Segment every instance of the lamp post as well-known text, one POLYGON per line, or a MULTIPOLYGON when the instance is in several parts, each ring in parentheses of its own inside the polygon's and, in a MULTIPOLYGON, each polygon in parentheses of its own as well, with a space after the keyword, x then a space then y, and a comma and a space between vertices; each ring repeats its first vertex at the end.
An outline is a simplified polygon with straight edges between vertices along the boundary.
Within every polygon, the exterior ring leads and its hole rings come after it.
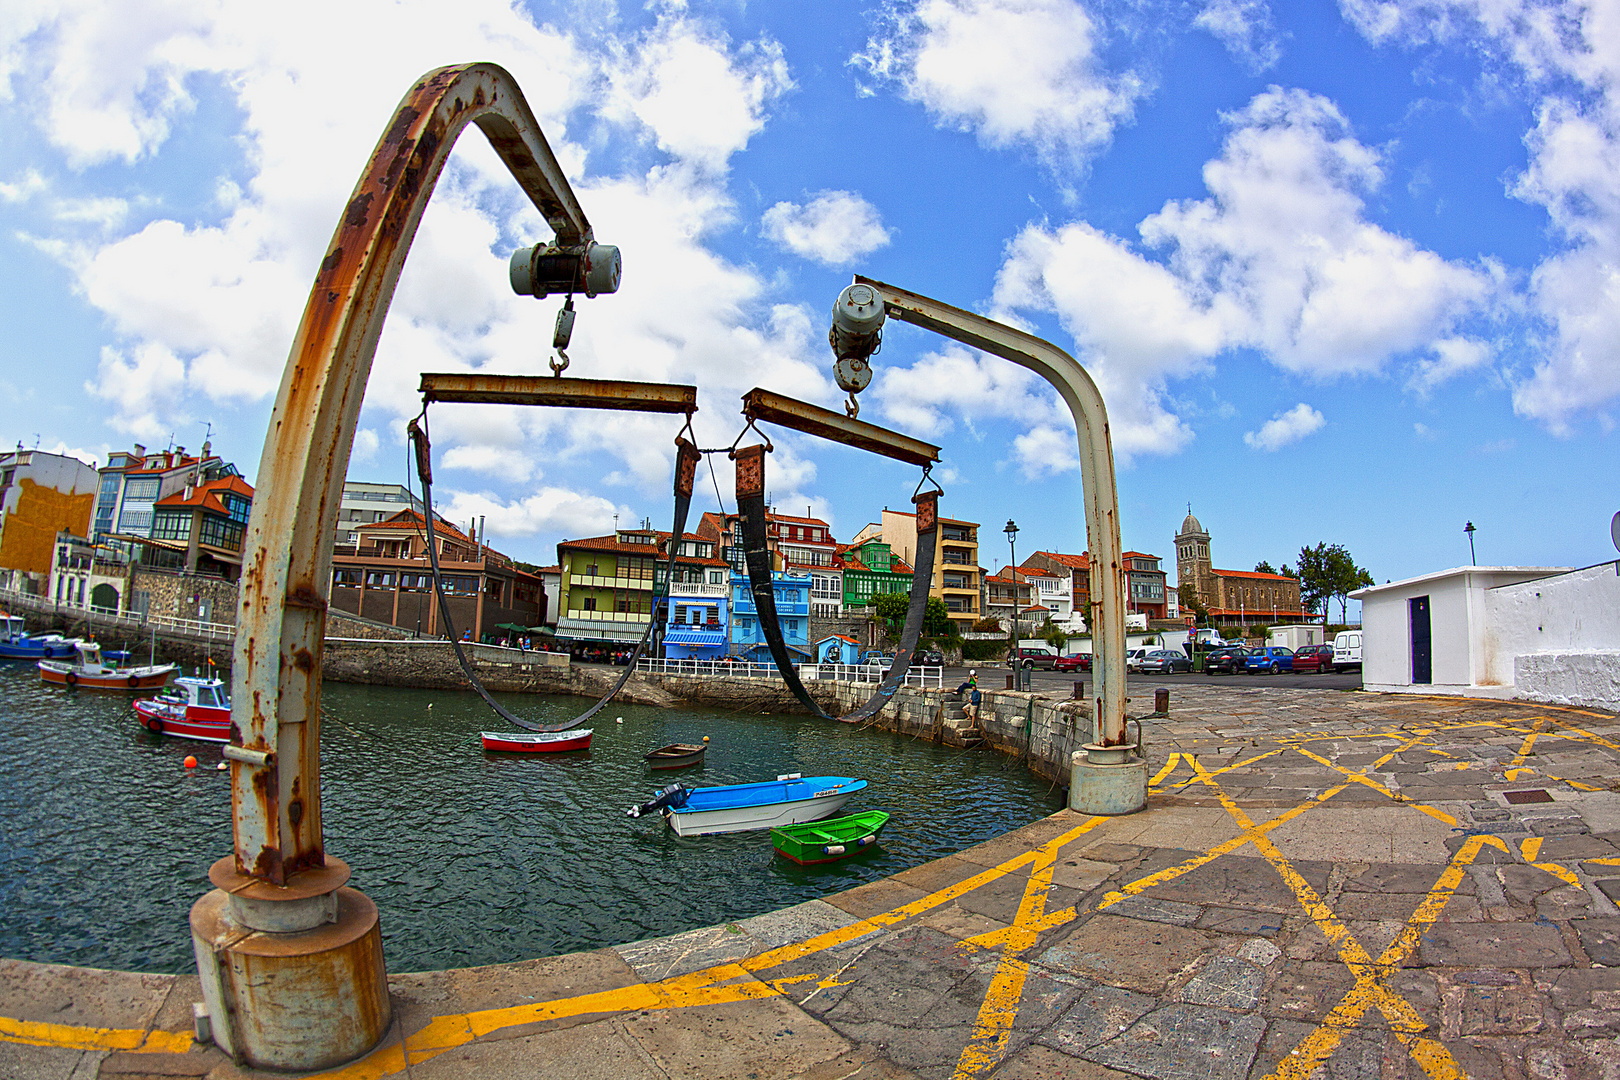
POLYGON ((1467 534, 1470 546, 1471 565, 1477 565, 1477 560, 1475 556, 1474 539, 1474 534, 1476 529, 1472 522, 1468 520, 1463 531, 1467 534))
POLYGON ((1012 582, 1012 616, 1009 623, 1009 635, 1010 639, 1009 658, 1014 661, 1016 670, 1018 639, 1017 623, 1018 619, 1017 570, 1015 543, 1018 528, 1013 520, 1009 519, 1004 530, 1009 542, 1010 556, 1009 571, 1012 582))

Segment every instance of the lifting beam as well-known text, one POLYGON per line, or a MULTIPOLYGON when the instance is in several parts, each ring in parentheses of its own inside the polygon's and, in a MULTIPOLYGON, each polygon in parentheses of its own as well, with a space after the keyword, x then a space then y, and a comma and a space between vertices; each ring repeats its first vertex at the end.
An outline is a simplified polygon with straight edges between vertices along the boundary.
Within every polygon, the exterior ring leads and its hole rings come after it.
POLYGON ((621 411, 692 414, 697 411, 697 388, 691 385, 541 376, 516 376, 451 373, 423 373, 419 387, 425 402, 448 402, 607 409, 621 411))
POLYGON ((749 420, 769 422, 926 468, 939 461, 939 448, 885 428, 756 387, 743 397, 743 413, 749 420))

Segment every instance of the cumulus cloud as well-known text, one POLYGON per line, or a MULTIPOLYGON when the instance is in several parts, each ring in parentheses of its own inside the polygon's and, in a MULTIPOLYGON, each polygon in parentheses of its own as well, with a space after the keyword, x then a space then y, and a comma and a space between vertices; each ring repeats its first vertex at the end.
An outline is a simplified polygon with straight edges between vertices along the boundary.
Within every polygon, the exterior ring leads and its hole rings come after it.
POLYGON ((1084 223, 1030 225, 1013 240, 998 276, 994 300, 999 310, 1054 313, 1076 342, 1108 405, 1116 449, 1123 454, 1174 452, 1192 437, 1166 393, 1168 382, 1208 370, 1212 360, 1227 349, 1253 348, 1287 371, 1314 378, 1379 371, 1394 360, 1456 337, 1458 323, 1491 309, 1500 286, 1494 268, 1451 262, 1365 220, 1365 196, 1384 181, 1380 154, 1356 140, 1333 102, 1301 91, 1272 88, 1226 118, 1230 128, 1221 156, 1204 166, 1207 199, 1170 202, 1140 223, 1141 247, 1084 223))
POLYGON ((1145 83, 1136 73, 1108 73, 1097 55, 1104 35, 1096 19, 1076 0, 918 0, 889 7, 884 26, 850 62, 876 85, 896 85, 905 98, 922 104, 941 125, 974 132, 983 143, 993 147, 1030 146, 1052 164, 1073 164, 1108 143, 1116 127, 1131 120, 1136 100, 1145 92, 1145 83))
POLYGON ((1194 25, 1209 32, 1248 67, 1257 72, 1274 66, 1281 56, 1282 51, 1269 6, 1264 0, 1209 0, 1194 19, 1194 25))
POLYGON ((493 493, 446 490, 446 504, 436 506, 449 521, 462 522, 484 518, 485 527, 495 537, 524 538, 553 532, 569 539, 609 533, 613 530, 616 516, 625 523, 636 519, 631 510, 599 496, 582 494, 564 488, 548 486, 523 499, 504 500, 493 493))
POLYGON ((845 265, 888 244, 891 236, 883 226, 878 209, 857 194, 845 191, 822 191, 802 205, 787 201, 778 202, 762 216, 764 236, 799 256, 830 266, 845 265))
POLYGON ((1562 434, 1581 413, 1599 414, 1620 392, 1620 182, 1620 40, 1613 6, 1595 1, 1556 4, 1535 0, 1340 0, 1346 17, 1370 42, 1411 47, 1436 43, 1475 50, 1493 77, 1525 87, 1535 107, 1537 122, 1526 138, 1531 160, 1511 188, 1518 197, 1545 208, 1554 230, 1566 245, 1542 261, 1532 272, 1529 302, 1548 332, 1537 360, 1514 380, 1514 410, 1562 434))
POLYGON ((1253 449, 1275 451, 1300 440, 1325 426, 1325 419, 1321 413, 1306 403, 1299 403, 1292 409, 1278 414, 1261 426, 1258 432, 1245 433, 1244 442, 1253 449))
MULTIPOLYGON (((710 237, 737 219, 724 179, 728 160, 757 134, 793 81, 779 46, 766 36, 738 44, 676 3, 658 9, 646 30, 626 30, 611 19, 582 31, 538 24, 503 0, 469 0, 447 21, 442 5, 418 0, 363 0, 338 7, 301 0, 274 7, 177 2, 111 6, 68 0, 48 14, 0 17, 0 97, 29 110, 69 167, 154 158, 203 91, 240 113, 240 160, 222 163, 214 216, 180 219, 139 204, 65 204, 59 214, 106 231, 34 238, 76 276, 79 289, 119 335, 87 389, 108 402, 119 430, 155 439, 180 425, 199 401, 262 402, 275 391, 313 277, 350 190, 404 89, 447 56, 490 57, 515 74, 602 241, 625 244, 627 268, 621 293, 582 303, 571 354, 577 369, 599 376, 695 382, 726 395, 761 382, 798 397, 835 400, 809 312, 769 301, 761 274, 715 253, 710 237), (593 168, 592 153, 610 141, 642 140, 649 149, 638 165, 593 168)), ((506 284, 506 255, 519 244, 549 237, 549 230, 481 136, 470 129, 458 143, 427 208, 396 290, 367 387, 367 422, 393 424, 418 410, 417 375, 423 370, 544 373, 556 305, 513 297, 506 284)), ((531 447, 545 444, 547 459, 574 463, 600 454, 623 464, 623 476, 650 491, 667 490, 673 447, 669 418, 630 416, 604 425, 548 410, 435 408, 433 437, 444 464, 511 484, 539 478, 531 447)), ((578 534, 610 524, 613 506, 557 488, 485 511, 513 536, 555 527, 578 534)), ((0 201, 48 197, 54 178, 25 173, 0 185, 0 201)), ((736 434, 708 410, 697 421, 706 445, 736 434)))

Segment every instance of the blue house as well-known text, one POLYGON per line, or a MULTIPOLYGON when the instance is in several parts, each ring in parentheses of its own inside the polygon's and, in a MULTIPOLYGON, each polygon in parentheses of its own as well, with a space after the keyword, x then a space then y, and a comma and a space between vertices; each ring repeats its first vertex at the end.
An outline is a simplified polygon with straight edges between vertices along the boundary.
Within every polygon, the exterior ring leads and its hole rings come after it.
MULTIPOLYGON (((810 573, 773 572, 772 579, 778 617, 784 641, 796 661, 812 660, 809 638, 811 578, 810 573)), ((772 663, 768 645, 761 629, 748 578, 745 574, 733 573, 731 580, 731 655, 762 663, 772 663)))
POLYGON ((703 583, 678 580, 672 585, 664 637, 665 657, 672 659, 716 659, 727 656, 730 624, 729 611, 729 587, 722 582, 703 583))
POLYGON ((861 648, 859 642, 844 635, 831 635, 817 641, 814 646, 814 657, 818 663, 854 665, 859 664, 861 648))

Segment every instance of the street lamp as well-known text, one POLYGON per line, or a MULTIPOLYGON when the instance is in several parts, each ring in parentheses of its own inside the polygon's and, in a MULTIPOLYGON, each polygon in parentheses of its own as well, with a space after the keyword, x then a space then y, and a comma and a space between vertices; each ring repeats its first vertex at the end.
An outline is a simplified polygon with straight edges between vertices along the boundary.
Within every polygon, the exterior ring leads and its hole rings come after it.
POLYGON ((1472 522, 1468 520, 1463 531, 1467 534, 1470 546, 1471 565, 1477 565, 1477 560, 1475 556, 1474 541, 1474 534, 1476 529, 1472 522))
POLYGON ((1012 582, 1012 617, 1009 623, 1010 649, 1009 658, 1017 662, 1017 631, 1018 609, 1015 538, 1019 530, 1014 521, 1009 519, 1004 530, 1009 541, 1010 555, 1009 570, 1012 582))

